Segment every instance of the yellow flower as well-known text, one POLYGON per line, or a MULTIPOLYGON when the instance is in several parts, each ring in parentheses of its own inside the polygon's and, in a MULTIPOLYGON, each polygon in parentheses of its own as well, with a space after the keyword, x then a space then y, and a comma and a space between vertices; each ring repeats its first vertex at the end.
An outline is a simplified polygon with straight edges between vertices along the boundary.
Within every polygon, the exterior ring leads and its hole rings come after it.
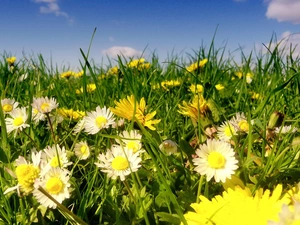
POLYGON ((128 120, 132 120, 135 118, 144 126, 149 128, 149 129, 153 130, 157 129, 152 125, 154 125, 160 122, 160 119, 152 120, 152 118, 156 115, 156 111, 146 114, 148 115, 143 114, 145 113, 146 103, 144 98, 141 99, 140 102, 136 101, 134 96, 132 94, 131 96, 127 96, 127 100, 126 98, 120 100, 119 102, 115 101, 116 107, 114 108, 111 107, 110 110, 115 114, 120 117, 125 118, 128 120))
POLYGON ((198 68, 202 68, 208 61, 209 60, 205 58, 205 59, 202 60, 198 62, 192 64, 186 68, 188 72, 192 72, 198 69, 198 68))
POLYGON ((189 89, 192 93, 196 94, 200 93, 201 95, 204 91, 204 87, 200 84, 194 85, 196 84, 192 84, 189 88, 189 89))
POLYGON ((76 73, 73 74, 75 75, 73 75, 75 78, 82 77, 84 73, 84 71, 82 70, 76 73))
POLYGON ((10 66, 14 64, 16 60, 16 57, 15 56, 11 56, 13 57, 6 58, 6 60, 9 65, 10 66))
POLYGON ((133 60, 128 63, 127 66, 131 68, 137 68, 137 67, 145 62, 145 59, 144 58, 140 58, 140 59, 133 60))
POLYGON ((70 78, 70 77, 75 75, 75 72, 69 70, 69 71, 64 72, 59 76, 62 78, 68 78, 66 79, 70 78))
POLYGON ((110 68, 107 73, 109 75, 117 75, 119 71, 119 70, 118 66, 113 66, 115 67, 110 68))
POLYGON ((169 90, 168 87, 172 87, 179 86, 181 84, 180 81, 176 80, 172 80, 168 81, 165 81, 161 82, 161 86, 166 90, 169 90))
POLYGON ((224 89, 225 88, 222 84, 218 84, 214 86, 216 87, 215 88, 219 91, 224 89))
POLYGON ((290 200, 285 196, 281 198, 282 190, 282 185, 278 184, 271 195, 271 190, 266 190, 260 189, 256 191, 254 197, 251 193, 250 189, 247 188, 243 189, 237 185, 234 189, 229 188, 220 195, 215 196, 211 201, 204 196, 200 196, 201 203, 192 203, 191 206, 196 212, 189 212, 184 215, 189 225, 203 224, 214 225, 255 225, 266 225, 268 220, 279 221, 278 213, 281 211, 281 207, 285 204, 289 204, 290 200))
POLYGON ((252 96, 250 97, 253 99, 257 99, 255 100, 260 99, 262 98, 260 94, 255 92, 251 92, 252 96))
POLYGON ((242 72, 236 72, 235 75, 240 79, 241 79, 243 75, 242 72))
POLYGON ((58 113, 64 117, 67 118, 71 119, 76 120, 83 118, 85 116, 85 112, 76 110, 76 111, 72 109, 60 108, 61 109, 57 109, 58 113))
POLYGON ((188 103, 184 101, 183 100, 183 105, 178 105, 179 109, 180 109, 178 112, 186 116, 192 117, 191 118, 193 122, 198 122, 198 114, 201 118, 201 116, 205 116, 205 115, 209 110, 209 106, 206 101, 202 95, 198 96, 195 96, 192 101, 192 103, 188 103))
MULTIPOLYGON (((88 84, 86 88, 86 92, 89 93, 91 93, 95 91, 96 89, 96 85, 94 84, 88 84)), ((76 89, 76 94, 80 94, 83 93, 83 87, 79 88, 81 89, 76 89)))

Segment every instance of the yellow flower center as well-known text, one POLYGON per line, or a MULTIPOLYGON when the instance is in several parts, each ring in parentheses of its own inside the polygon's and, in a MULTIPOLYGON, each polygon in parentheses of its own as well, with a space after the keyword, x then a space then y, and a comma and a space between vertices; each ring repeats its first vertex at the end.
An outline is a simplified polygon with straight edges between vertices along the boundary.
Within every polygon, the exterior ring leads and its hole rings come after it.
POLYGON ((210 167, 215 169, 219 169, 224 167, 226 162, 226 159, 225 158, 221 153, 217 152, 211 152, 208 157, 208 162, 210 167))
POLYGON ((62 161, 56 156, 52 158, 50 164, 53 168, 60 167, 58 166, 62 165, 62 161))
POLYGON ((102 116, 98 116, 96 119, 96 124, 98 128, 102 128, 107 122, 107 119, 106 118, 102 116))
POLYGON ((57 177, 51 177, 47 182, 45 187, 47 191, 51 194, 57 194, 61 193, 64 187, 64 185, 61 179, 57 177))
POLYGON ((46 102, 41 105, 41 110, 44 112, 48 111, 50 107, 49 103, 46 103, 46 102))
POLYGON ((225 129, 224 128, 224 133, 227 137, 231 137, 233 133, 234 129, 231 125, 227 125, 225 129))
POLYGON ((131 150, 135 153, 139 150, 139 146, 137 142, 133 141, 129 141, 127 144, 127 148, 131 150))
POLYGON ((125 157, 121 156, 118 156, 114 158, 112 162, 112 168, 115 170, 127 170, 125 169, 129 168, 129 163, 127 159, 125 157))
POLYGON ((238 125, 241 130, 245 132, 248 132, 249 130, 249 125, 247 121, 245 120, 243 120, 239 122, 238 125))
POLYGON ((6 112, 11 112, 13 108, 14 107, 10 104, 7 104, 3 105, 3 111, 6 112))
POLYGON ((17 127, 18 126, 22 125, 24 122, 23 117, 21 116, 17 117, 16 117, 13 122, 13 125, 17 127))
POLYGON ((22 164, 18 166, 17 166, 15 171, 17 178, 18 182, 24 190, 25 192, 29 192, 32 191, 34 182, 37 177, 38 179, 40 171, 39 168, 30 164, 22 164))
POLYGON ((82 145, 80 148, 80 150, 83 156, 84 154, 84 156, 88 155, 88 147, 86 145, 82 145))

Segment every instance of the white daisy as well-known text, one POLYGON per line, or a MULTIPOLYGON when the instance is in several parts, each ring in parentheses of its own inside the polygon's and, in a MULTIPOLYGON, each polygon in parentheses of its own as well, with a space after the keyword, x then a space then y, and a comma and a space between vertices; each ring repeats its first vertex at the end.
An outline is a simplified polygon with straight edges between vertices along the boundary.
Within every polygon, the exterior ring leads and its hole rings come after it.
POLYGON ((65 169, 61 168, 52 168, 46 172, 45 175, 35 182, 34 186, 35 188, 33 192, 34 197, 35 197, 40 204, 46 207, 52 208, 56 208, 57 205, 52 200, 42 193, 39 189, 41 187, 57 201, 57 202, 61 203, 66 199, 70 197, 69 189, 70 185, 69 180, 69 171, 65 169))
POLYGON ((85 121, 84 126, 85 132, 87 132, 89 134, 94 134, 98 133, 101 129, 108 128, 109 126, 114 124, 114 120, 115 120, 112 113, 109 109, 104 106, 105 107, 101 108, 98 106, 96 109, 96 111, 88 112, 87 111, 87 115, 84 119, 85 121))
POLYGON ((85 121, 86 120, 83 119, 79 120, 73 129, 73 133, 71 134, 75 135, 82 131, 84 128, 85 121))
MULTIPOLYGON (((237 112, 236 114, 230 121, 235 127, 237 131, 247 133, 249 132, 249 125, 248 121, 243 112, 241 113, 237 112)), ((253 125, 253 120, 251 120, 251 124, 253 125)))
POLYGON ((116 140, 117 142, 123 146, 124 146, 125 149, 132 150, 134 154, 142 149, 142 145, 141 141, 142 135, 136 130, 131 130, 130 132, 126 131, 123 131, 119 136, 121 137, 121 141, 117 139, 116 140))
POLYGON ((300 202, 296 201, 292 206, 289 206, 283 203, 281 211, 279 214, 279 221, 275 222, 276 221, 268 221, 268 224, 266 225, 296 225, 300 224, 300 202))
POLYGON ((15 99, 6 98, 4 99, 2 99, 1 102, 2 109, 4 114, 9 114, 18 107, 19 103, 14 100, 15 99))
POLYGON ((21 130, 21 131, 25 128, 31 126, 28 124, 26 124, 26 121, 28 117, 26 112, 26 108, 24 107, 20 108, 17 108, 13 110, 10 114, 10 116, 13 118, 6 118, 5 121, 8 134, 15 130, 21 130))
POLYGON ((95 163, 100 169, 101 167, 101 171, 107 173, 109 178, 110 177, 113 179, 117 179, 117 177, 120 177, 120 180, 123 181, 125 180, 125 176, 129 175, 132 172, 136 172, 141 165, 139 163, 141 162, 141 158, 139 157, 139 153, 133 153, 133 151, 125 149, 122 149, 122 147, 118 145, 113 145, 110 150, 107 151, 106 154, 99 154, 98 158, 100 162, 99 163, 95 163))
POLYGON ((65 168, 73 163, 71 161, 70 163, 67 157, 67 153, 64 147, 61 148, 59 145, 54 145, 52 146, 47 146, 42 154, 42 162, 45 169, 43 170, 44 172, 52 168, 65 168))
POLYGON ((57 103, 55 98, 50 98, 50 99, 47 97, 41 97, 37 98, 33 98, 32 108, 39 110, 37 111, 43 114, 48 113, 49 113, 54 109, 56 109, 57 108, 59 104, 57 103))
POLYGON ((235 127, 229 120, 228 122, 224 122, 217 128, 218 132, 217 130, 217 135, 219 138, 221 140, 229 142, 233 136, 237 134, 237 132, 235 127))
POLYGON ((274 129, 274 132, 277 134, 284 134, 291 133, 295 133, 298 129, 295 127, 291 128, 293 127, 290 125, 287 126, 277 127, 274 129))
POLYGON ((80 142, 75 144, 74 150, 75 154, 79 159, 83 160, 87 159, 90 155, 90 148, 87 143, 86 141, 82 141, 80 142))
POLYGON ((231 147, 229 143, 223 141, 212 139, 214 140, 208 139, 206 144, 200 145, 200 148, 196 150, 196 155, 197 153, 198 158, 193 159, 194 165, 196 166, 194 170, 202 175, 206 175, 207 181, 210 181, 213 176, 216 182, 225 182, 226 178, 231 178, 231 176, 238 167, 236 164, 238 163, 234 156, 234 151, 231 147))
POLYGON ((165 140, 164 142, 163 140, 163 144, 162 142, 159 147, 161 151, 162 151, 169 155, 176 153, 178 148, 177 145, 177 143, 171 140, 165 140))

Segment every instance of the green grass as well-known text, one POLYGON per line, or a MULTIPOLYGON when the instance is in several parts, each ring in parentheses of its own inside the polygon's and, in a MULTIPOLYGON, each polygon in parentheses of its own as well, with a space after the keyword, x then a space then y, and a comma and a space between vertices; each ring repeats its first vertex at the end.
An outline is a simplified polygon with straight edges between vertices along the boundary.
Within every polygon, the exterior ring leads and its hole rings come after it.
POLYGON ((145 60, 151 64, 149 68, 138 69, 126 66, 130 60, 120 56, 117 62, 118 74, 108 74, 109 68, 99 68, 92 63, 87 54, 83 53, 82 67, 84 72, 82 77, 61 78, 57 69, 44 63, 43 57, 39 55, 37 60, 19 59, 11 66, 5 61, 10 55, 4 53, 0 62, 0 85, 1 99, 12 98, 22 106, 27 108, 29 127, 15 135, 6 133, 5 118, 9 117, 0 110, 1 127, 0 170, 0 206, 0 224, 75 224, 74 220, 83 224, 175 224, 184 223, 183 214, 190 210, 190 204, 196 202, 200 194, 210 198, 224 191, 222 183, 217 183, 212 180, 208 182, 195 171, 192 161, 195 151, 208 137, 204 132, 207 127, 217 127, 240 111, 244 113, 249 121, 253 120, 249 133, 235 136, 231 142, 239 162, 236 176, 254 192, 259 188, 273 189, 279 182, 286 188, 300 182, 299 163, 299 132, 278 135, 274 135, 274 126, 270 126, 270 117, 275 112, 281 112, 284 116, 281 124, 299 128, 299 94, 300 88, 299 59, 292 57, 292 48, 289 55, 282 55, 279 48, 271 49, 265 54, 245 56, 241 51, 241 64, 224 56, 225 49, 216 49, 213 41, 208 49, 203 48, 188 55, 188 61, 176 56, 161 64, 155 55, 145 60), (71 135, 76 121, 66 118, 60 123, 54 125, 53 134, 46 126, 46 120, 35 124, 31 119, 33 97, 53 97, 59 102, 59 107, 87 112, 93 111, 98 106, 115 107, 114 101, 118 101, 133 94, 137 100, 144 98, 147 104, 146 112, 156 111, 155 119, 161 119, 154 131, 126 119, 124 127, 104 129, 93 136, 82 131, 77 135, 71 135), (55 209, 48 209, 41 206, 31 194, 27 195, 10 192, 4 196, 3 192, 8 188, 16 185, 18 181, 6 171, 15 169, 14 161, 20 156, 30 159, 32 149, 39 151, 55 143, 65 147, 72 165, 68 167, 71 182, 70 197, 55 209), (142 134, 142 146, 145 151, 142 155, 142 167, 136 172, 126 177, 126 181, 112 180, 95 165, 98 155, 107 151, 116 140, 121 130, 128 130, 139 129, 142 134), (210 116, 200 118, 195 125, 190 118, 180 114, 178 105, 182 105, 183 101, 191 102, 193 95, 189 90, 190 84, 201 84, 204 88, 203 96, 209 103, 211 111, 210 116), (74 154, 74 144, 85 139, 92 148, 91 156, 86 160, 78 160, 74 154), (159 145, 166 139, 172 140, 178 144, 177 154, 168 155, 160 150, 159 145), (209 60, 203 68, 190 72, 186 71, 186 66, 205 58, 209 60), (166 90, 160 83, 166 81, 180 81, 178 86, 168 86, 166 90), (93 83, 97 88, 89 93, 86 85, 93 83), (253 74, 252 83, 247 83, 246 73, 253 74), (221 83, 225 88, 219 91, 214 87, 221 83), (26 73, 28 78, 19 82, 19 77, 26 73), (77 95, 75 90, 83 87, 83 93, 77 95), (266 158, 265 153, 269 148, 273 149, 266 158), (240 71, 243 75, 240 79, 235 75, 240 71), (256 100, 252 98, 254 93, 260 94, 256 100))

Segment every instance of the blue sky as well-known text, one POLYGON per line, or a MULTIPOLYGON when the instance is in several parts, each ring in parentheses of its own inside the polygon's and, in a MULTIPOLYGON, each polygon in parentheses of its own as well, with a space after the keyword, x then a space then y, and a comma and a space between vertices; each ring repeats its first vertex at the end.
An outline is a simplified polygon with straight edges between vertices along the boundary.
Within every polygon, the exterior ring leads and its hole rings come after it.
MULTIPOLYGON (((23 54, 28 58, 42 54, 48 64, 52 58, 52 63, 60 68, 64 66, 76 69, 82 59, 79 49, 87 50, 95 27, 97 30, 92 45, 90 56, 96 64, 107 63, 107 55, 112 58, 121 53, 128 57, 138 56, 144 51, 145 58, 150 57, 154 51, 160 58, 163 62, 173 51, 175 55, 183 56, 191 54, 201 46, 209 46, 217 28, 215 43, 217 48, 222 47, 226 44, 227 51, 233 52, 241 46, 246 54, 255 48, 261 47, 263 43, 269 43, 272 35, 276 34, 278 40, 293 34, 285 43, 300 44, 300 0, 294 0, 161 0, 143 1, 129 0, 1 0, 0 15, 0 54, 6 53, 22 58, 23 54)), ((241 55, 237 53, 236 59, 241 55)))

